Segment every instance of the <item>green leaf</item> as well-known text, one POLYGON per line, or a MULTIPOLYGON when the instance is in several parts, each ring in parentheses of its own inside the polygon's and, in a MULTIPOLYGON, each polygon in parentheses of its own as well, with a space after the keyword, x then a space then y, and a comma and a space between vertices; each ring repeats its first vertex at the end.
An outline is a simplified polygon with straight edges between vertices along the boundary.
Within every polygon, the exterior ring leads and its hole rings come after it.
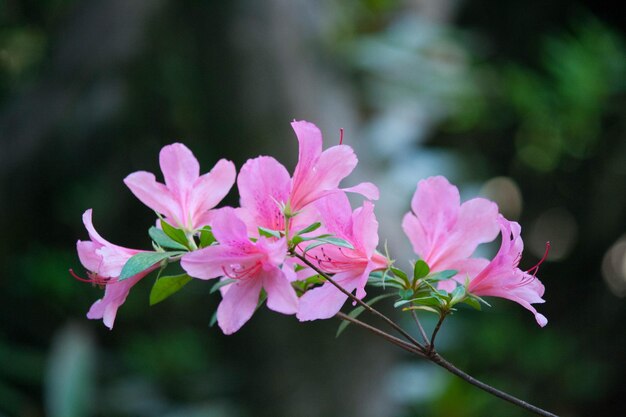
MULTIPOLYGON (((395 294, 384 294, 376 297, 366 302, 367 305, 371 306, 382 299, 390 297, 395 294)), ((340 324, 335 337, 339 337, 351 322, 344 320, 340 324)), ((364 307, 360 306, 350 312, 348 315, 353 318, 357 318, 365 309, 364 307)))
POLYGON ((320 222, 316 222, 301 230, 296 233, 296 235, 300 235, 302 234, 309 233, 318 229, 321 225, 321 223, 320 222))
POLYGON ((463 300, 463 303, 468 305, 475 309, 480 311, 481 309, 481 303, 475 298, 471 296, 470 296, 463 300))
POLYGON ((180 274, 182 275, 168 276, 161 276, 154 284, 151 291, 149 300, 151 306, 156 304, 164 300, 177 292, 185 286, 189 282, 193 279, 188 274, 180 274))
POLYGON ((228 279, 223 279, 214 284, 210 290, 210 294, 211 294, 219 290, 220 288, 230 284, 236 281, 237 280, 233 279, 227 278, 228 279))
POLYGON ((183 250, 187 251, 189 249, 184 245, 175 241, 167 235, 164 231, 153 226, 149 230, 149 234, 152 240, 158 245, 162 248, 176 249, 183 250))
POLYGON ((433 274, 427 277, 429 278, 426 278, 430 281, 439 281, 449 279, 458 274, 458 271, 454 270, 445 270, 433 274))
POLYGON ((399 295, 401 299, 405 299, 407 300, 414 296, 414 292, 413 289, 409 289, 403 289, 398 291, 398 295, 399 295))
POLYGON ((439 315, 440 315, 440 313, 438 309, 426 306, 411 306, 403 309, 403 311, 416 310, 420 310, 433 313, 439 315))
POLYGON ((461 302, 466 295, 465 288, 465 287, 460 285, 455 288, 451 294, 450 306, 453 306, 458 303, 461 302))
POLYGON ((393 274, 397 276, 403 280, 408 283, 408 278, 407 274, 403 271, 397 268, 393 267, 390 268, 390 269, 393 273, 393 274))
POLYGON ((281 237, 280 232, 273 230, 269 229, 259 226, 258 229, 260 235, 262 236, 269 237, 279 238, 281 237))
POLYGON ((126 263, 122 269, 118 281, 122 281, 142 272, 156 264, 170 257, 185 253, 180 251, 176 251, 174 252, 141 252, 131 257, 126 263))
POLYGON ((204 248, 209 246, 216 241, 216 240, 212 232, 212 228, 209 226, 204 226, 200 231, 200 247, 204 248))
POLYGON ((334 237, 326 237, 320 238, 316 238, 317 242, 313 243, 305 248, 305 253, 314 248, 326 244, 331 244, 337 246, 344 247, 350 249, 354 249, 354 247, 348 242, 346 240, 334 237))
POLYGON ((213 314, 210 320, 209 327, 213 327, 216 324, 217 320, 217 309, 213 314))
POLYGON ((426 277, 430 272, 430 269, 427 263, 420 259, 421 260, 417 260, 414 266, 413 274, 413 278, 414 282, 419 279, 426 277))
POLYGON ((167 222, 161 218, 161 226, 165 234, 175 241, 182 244, 186 246, 188 245, 187 237, 184 231, 181 230, 174 227, 167 222))

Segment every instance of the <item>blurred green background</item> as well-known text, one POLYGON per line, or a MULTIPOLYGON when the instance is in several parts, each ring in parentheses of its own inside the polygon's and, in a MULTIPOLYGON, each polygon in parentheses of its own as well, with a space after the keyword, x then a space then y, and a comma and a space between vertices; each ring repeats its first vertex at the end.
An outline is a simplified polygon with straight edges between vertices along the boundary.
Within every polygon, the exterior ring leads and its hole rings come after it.
MULTIPOLYGON (((442 173, 459 185, 465 199, 481 194, 496 200, 507 217, 521 221, 526 247, 522 268, 534 266, 549 239, 554 249, 538 274, 548 289, 541 310, 551 322, 541 330, 529 313, 513 303, 493 301, 494 307, 483 313, 464 311, 449 320, 440 335, 440 350, 454 363, 483 380, 563 416, 626 416, 626 303, 626 88, 625 16, 619 4, 592 1, 380 0, 310 1, 0 0, 0 376, 0 416, 38 417, 109 416, 287 416, 434 417, 523 416, 527 414, 353 327, 335 340, 336 320, 303 324, 263 309, 237 334, 227 337, 208 324, 219 300, 202 282, 193 282, 173 298, 149 309, 150 277, 136 286, 120 311, 113 332, 84 315, 102 291, 70 278, 68 267, 81 271, 74 242, 87 237, 79 216, 92 206, 96 228, 107 239, 126 247, 149 248, 148 230, 154 217, 124 186, 121 179, 136 169, 158 172, 157 154, 162 145, 181 140, 195 152, 205 172, 222 156, 241 164, 257 154, 272 154, 291 168, 295 162, 296 143, 288 122, 295 118, 311 120, 322 128, 328 145, 337 143, 341 126, 346 129, 346 142, 356 148, 361 162, 348 183, 371 179, 381 187, 381 200, 376 204, 383 237, 402 266, 414 255, 398 226, 419 178, 442 173)), ((237 204, 236 191, 225 202, 237 204)))

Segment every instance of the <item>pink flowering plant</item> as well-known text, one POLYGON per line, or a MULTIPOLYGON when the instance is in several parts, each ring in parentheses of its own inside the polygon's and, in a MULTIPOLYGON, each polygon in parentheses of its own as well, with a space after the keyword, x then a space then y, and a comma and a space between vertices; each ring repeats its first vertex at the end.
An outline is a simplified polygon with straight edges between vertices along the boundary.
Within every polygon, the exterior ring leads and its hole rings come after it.
POLYGON ((124 181, 135 196, 156 213, 155 224, 149 231, 153 250, 129 249, 109 243, 94 230, 91 209, 82 216, 90 240, 77 242, 77 251, 88 278, 74 277, 104 287, 104 296, 93 304, 86 317, 102 320, 110 330, 133 285, 156 272, 149 303, 157 304, 177 292, 193 279, 211 282, 213 294, 222 298, 213 319, 225 334, 235 333, 250 320, 256 310, 263 306, 303 322, 335 317, 341 320, 338 335, 351 323, 359 326, 407 351, 432 362, 488 392, 539 415, 555 415, 473 378, 443 358, 436 350, 436 337, 445 319, 465 305, 478 310, 488 305, 487 296, 512 300, 531 312, 542 328, 548 321, 532 304, 543 303, 544 287, 537 276, 539 264, 527 271, 519 269, 523 248, 520 225, 503 217, 495 203, 479 197, 462 203, 458 189, 441 175, 419 181, 408 212, 401 223, 416 256, 409 271, 398 268, 386 251, 379 251, 379 231, 374 202, 380 196, 377 187, 369 182, 343 188, 339 184, 356 168, 357 158, 351 147, 341 144, 322 151, 322 134, 316 126, 303 120, 291 123, 299 144, 299 158, 293 174, 272 157, 262 156, 246 161, 237 175, 234 163, 221 159, 210 172, 200 175, 200 165, 190 150, 179 142, 162 148, 159 160, 165 183, 158 182, 154 174, 141 171, 130 174, 124 181), (401 314, 409 314, 416 325, 415 337, 372 305, 386 298, 401 314), (475 256, 479 245, 497 240, 500 235, 500 248, 492 259, 475 256), (216 208, 232 188, 236 180, 241 206, 216 208), (397 336, 359 319, 364 311, 379 317, 397 336), (433 313, 439 319, 430 334, 421 324, 420 315, 433 313), (361 194, 361 204, 353 209, 345 193, 361 194), (184 273, 171 275, 171 264, 179 264, 184 273), (377 295, 368 299, 368 287, 374 288, 377 295))

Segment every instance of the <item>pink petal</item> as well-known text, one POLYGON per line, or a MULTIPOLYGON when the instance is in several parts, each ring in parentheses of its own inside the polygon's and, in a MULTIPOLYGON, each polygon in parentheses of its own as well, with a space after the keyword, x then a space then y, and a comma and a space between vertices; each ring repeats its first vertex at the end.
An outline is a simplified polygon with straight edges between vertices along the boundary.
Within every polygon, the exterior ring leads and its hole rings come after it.
MULTIPOLYGON (((334 285, 327 282, 321 286, 308 291, 300 298, 299 309, 296 317, 301 321, 306 321, 331 318, 341 309, 348 297, 337 289, 334 285)), ((355 276, 353 272, 335 274, 334 279, 345 289, 350 292, 355 289, 360 277, 359 275, 355 276)))
POLYGON ((497 237, 499 231, 498 216, 499 218, 498 208, 496 204, 485 199, 479 198, 475 198, 462 204, 459 211, 457 222, 453 229, 447 238, 436 251, 431 258, 432 268, 441 269, 437 263, 443 263, 445 268, 454 260, 469 258, 480 244, 492 241, 497 237))
POLYGON ((362 207, 355 210, 353 217, 353 234, 355 243, 363 249, 367 258, 371 258, 375 251, 379 241, 378 232, 378 223, 374 213, 374 206, 370 201, 365 201, 362 207))
POLYGON ((433 251, 437 250, 438 246, 445 241, 448 236, 448 232, 457 220, 460 204, 460 197, 457 188, 449 183, 443 176, 436 176, 420 181, 415 194, 412 199, 411 206, 413 212, 425 233, 425 237, 419 237, 420 240, 425 239, 427 249, 429 249, 427 253, 417 253, 430 265, 431 263, 430 257, 433 251))
POLYGON ((131 249, 115 245, 109 242, 99 235, 99 234, 95 229, 92 222, 92 209, 87 209, 83 214, 82 218, 84 225, 87 230, 91 240, 92 241, 103 247, 107 247, 129 257, 141 251, 137 250, 131 249))
POLYGON ((402 228, 412 245, 413 250, 418 256, 423 257, 430 252, 431 247, 429 238, 423 224, 413 213, 406 213, 402 221, 402 228))
POLYGON ((248 238, 246 225, 237 215, 235 211, 232 207, 224 207, 215 211, 214 214, 212 229, 213 234, 218 242, 223 245, 236 246, 243 248, 251 247, 252 245, 248 238))
POLYGON ((360 194, 366 198, 370 200, 379 200, 379 190, 377 186, 372 183, 368 182, 364 182, 352 187, 341 189, 345 192, 348 192, 360 194))
POLYGON ((192 219, 194 219, 193 229, 202 227, 207 224, 199 221, 208 211, 216 206, 228 193, 235 182, 236 172, 235 166, 232 162, 222 159, 215 166, 210 172, 201 176, 195 180, 190 198, 189 210, 192 214, 192 219))
POLYGON ((125 301, 132 287, 140 280, 155 268, 151 268, 126 280, 119 282, 111 282, 106 287, 104 297, 93 304, 87 314, 88 319, 103 319, 103 323, 112 330, 118 309, 125 301))
POLYGON ((344 192, 337 192, 328 195, 316 202, 315 206, 318 210, 322 219, 322 222, 327 232, 341 238, 348 240, 352 240, 353 236, 352 219, 352 209, 349 201, 344 192))
POLYGON ((296 211, 331 192, 335 192, 341 180, 351 173, 357 163, 357 159, 353 151, 349 146, 343 145, 338 145, 328 149, 321 154, 317 163, 308 170, 301 169, 297 181, 294 173, 294 179, 291 198, 292 209, 296 211))
POLYGON ((229 335, 240 329, 251 317, 256 309, 262 284, 262 280, 253 278, 239 280, 229 286, 228 291, 224 294, 217 311, 217 318, 219 326, 225 334, 229 335))
POLYGON ((124 183, 128 186, 132 193, 144 204, 155 211, 163 215, 177 225, 184 227, 184 218, 181 214, 179 205, 165 185, 157 182, 153 174, 143 171, 139 171, 129 175, 124 179, 124 183))
POLYGON ((293 185, 294 189, 298 187, 303 180, 308 177, 322 151, 323 141, 321 131, 314 124, 304 121, 295 121, 290 124, 295 131, 299 144, 299 154, 298 163, 295 169, 293 177, 293 185))
POLYGON ((241 169, 237 181, 240 197, 241 206, 249 213, 249 218, 256 223, 255 227, 260 226, 274 230, 284 230, 284 224, 282 212, 278 204, 287 202, 289 198, 291 180, 285 167, 271 157, 262 156, 247 161, 241 169))
POLYGON ((258 260, 263 255, 259 254, 251 254, 226 245, 211 246, 188 253, 183 256, 181 260, 181 266, 191 277, 202 279, 210 279, 220 277, 225 275, 231 265, 240 265, 244 267, 258 260))
POLYGON ((194 183, 199 176, 199 163, 193 154, 184 144, 177 143, 163 147, 160 153, 159 158, 160 166, 163 173, 166 185, 180 201, 186 199, 186 192, 191 189, 194 183))
POLYGON ((263 277, 263 286, 267 293, 267 306, 271 310, 285 314, 295 314, 298 310, 298 298, 293 287, 284 273, 284 272, 277 268, 274 268, 269 271, 264 272, 263 277))
POLYGON ((97 253, 97 249, 101 248, 101 245, 91 241, 82 241, 78 240, 77 243, 77 250, 80 261, 84 268, 90 271, 98 271, 99 268, 102 261, 102 257, 97 253))

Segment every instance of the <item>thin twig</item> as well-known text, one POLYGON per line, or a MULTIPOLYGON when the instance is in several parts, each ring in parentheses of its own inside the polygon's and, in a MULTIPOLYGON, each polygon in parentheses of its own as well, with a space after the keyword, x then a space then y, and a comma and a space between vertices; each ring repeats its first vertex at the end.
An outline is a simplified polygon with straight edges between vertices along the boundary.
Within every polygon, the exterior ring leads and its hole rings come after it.
POLYGON ((426 346, 429 346, 430 344, 428 337, 419 319, 415 310, 410 310, 412 316, 418 328, 426 346))
POLYGON ((335 316, 339 318, 353 323, 383 338, 401 348, 409 352, 417 355, 421 357, 425 358, 424 353, 411 344, 404 341, 377 328, 361 321, 355 318, 345 314, 339 311, 335 316))
POLYGON ((439 320, 436 325, 434 329, 433 333, 430 339, 430 342, 427 349, 427 354, 429 354, 434 351, 435 343, 435 339, 437 335, 446 316, 446 314, 445 313, 441 313, 439 320))
POLYGON ((293 251, 292 254, 314 270, 348 297, 371 313, 379 317, 402 335, 416 347, 423 350, 424 346, 388 317, 382 313, 355 296, 350 292, 346 290, 328 275, 303 256, 293 251))
POLYGON ((461 370, 438 354, 437 352, 433 351, 427 356, 420 350, 410 344, 368 324, 340 312, 336 316, 341 319, 349 321, 385 339, 399 347, 405 350, 428 360, 436 364, 469 383, 495 396, 536 414, 545 417, 558 417, 557 415, 549 412, 526 402, 520 399, 487 384, 475 378, 461 370))

